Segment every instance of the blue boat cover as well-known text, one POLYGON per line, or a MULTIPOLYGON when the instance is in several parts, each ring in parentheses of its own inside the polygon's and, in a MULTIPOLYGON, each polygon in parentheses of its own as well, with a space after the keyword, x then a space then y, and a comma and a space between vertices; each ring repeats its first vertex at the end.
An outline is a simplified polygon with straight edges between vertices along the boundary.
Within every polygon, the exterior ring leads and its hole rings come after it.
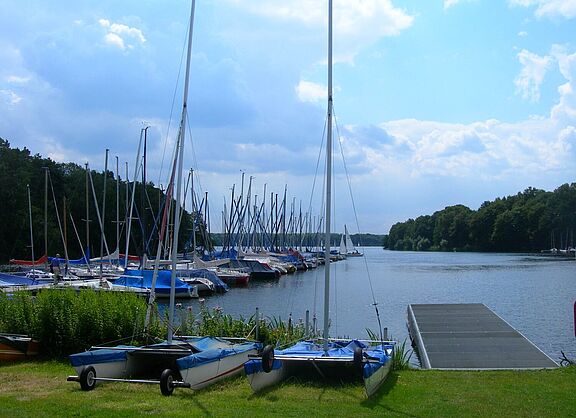
POLYGON ((216 291, 221 293, 229 290, 228 285, 221 280, 216 273, 207 269, 191 269, 189 270, 179 270, 177 273, 178 276, 187 277, 185 276, 197 277, 201 277, 209 280, 215 285, 216 291))
MULTIPOLYGON (((246 343, 236 344, 228 343, 228 348, 221 347, 208 349, 202 352, 183 357, 177 360, 178 369, 183 370, 188 369, 219 360, 223 358, 251 350, 260 348, 262 344, 253 342, 248 342, 246 343)), ((223 341, 207 337, 209 338, 201 340, 202 344, 206 344, 206 346, 210 346, 210 344, 215 344, 222 345, 223 341), (212 342, 203 340, 213 340, 212 342)), ((198 347, 196 343, 193 346, 198 347)))
POLYGON ((69 356, 71 364, 74 367, 85 365, 105 363, 122 361, 126 360, 128 351, 137 347, 129 346, 118 346, 121 347, 125 347, 126 350, 99 349, 92 351, 87 351, 80 353, 73 354, 69 356))
POLYGON ((368 347, 367 345, 357 340, 350 340, 348 341, 337 341, 329 343, 329 348, 326 353, 323 349, 323 345, 321 344, 310 341, 299 341, 294 345, 283 350, 275 350, 275 355, 288 355, 314 357, 351 357, 353 360, 354 354, 354 350, 357 346, 364 349, 368 347))
POLYGON ((0 273, 0 287, 9 286, 22 285, 26 286, 29 285, 33 285, 39 283, 34 279, 21 276, 11 275, 13 274, 0 273))
MULTIPOLYGON (((264 371, 262 367, 262 363, 261 359, 252 359, 244 364, 244 369, 246 374, 249 375, 256 373, 263 373, 264 371)), ((275 359, 272 365, 272 370, 276 370, 280 368, 282 364, 281 360, 275 359)))
MULTIPOLYGON (((143 289, 150 289, 152 285, 153 270, 128 270, 127 268, 122 276, 115 280, 113 284, 143 289)), ((155 292, 161 294, 169 294, 171 285, 171 271, 167 270, 159 270, 155 288, 155 292)), ((177 278, 176 279, 176 293, 187 293, 190 286, 184 282, 177 278)))

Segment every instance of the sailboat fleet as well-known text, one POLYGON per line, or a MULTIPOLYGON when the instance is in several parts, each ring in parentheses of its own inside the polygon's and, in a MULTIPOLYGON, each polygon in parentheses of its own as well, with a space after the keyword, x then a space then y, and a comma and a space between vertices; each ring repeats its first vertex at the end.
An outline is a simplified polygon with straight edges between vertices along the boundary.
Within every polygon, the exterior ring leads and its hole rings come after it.
MULTIPOLYGON (((255 231, 253 236, 234 236, 230 229, 223 250, 224 261, 209 262, 200 260, 195 253, 190 260, 182 260, 177 251, 182 206, 181 197, 183 193, 183 161, 187 114, 188 78, 190 67, 195 1, 192 0, 191 8, 184 90, 179 132, 175 147, 171 178, 166 191, 168 204, 158 231, 158 245, 156 256, 150 260, 144 259, 137 268, 130 268, 132 261, 127 255, 122 258, 117 247, 115 252, 104 254, 102 248, 100 257, 93 259, 86 253, 77 263, 97 262, 99 271, 95 273, 88 268, 86 274, 92 277, 94 284, 112 289, 127 289, 146 292, 149 311, 159 296, 168 298, 168 331, 165 341, 155 344, 136 346, 93 347, 87 351, 71 355, 70 360, 77 374, 67 380, 78 382, 83 390, 93 390, 97 382, 115 381, 158 384, 162 394, 168 396, 178 387, 199 389, 229 376, 244 372, 253 390, 257 392, 280 382, 291 375, 315 374, 324 378, 357 378, 363 380, 367 396, 371 396, 377 391, 389 372, 395 343, 383 339, 373 340, 330 338, 330 294, 332 254, 331 249, 332 134, 333 116, 332 74, 332 0, 328 1, 328 72, 325 210, 323 220, 325 245, 322 253, 304 255, 294 249, 289 252, 281 252, 280 244, 270 246, 279 251, 263 254, 242 249, 242 242, 252 242, 247 248, 256 248, 259 235, 253 222, 244 231, 255 231), (286 347, 263 346, 259 341, 244 341, 213 336, 174 336, 175 304, 176 297, 199 297, 198 289, 210 289, 216 286, 213 280, 205 278, 201 280, 191 272, 200 268, 220 277, 235 277, 239 284, 250 277, 277 278, 282 270, 296 269, 295 265, 313 267, 324 262, 324 289, 323 329, 321 338, 303 340, 286 347), (161 262, 162 247, 168 239, 167 226, 172 222, 170 259, 161 262), (123 265, 113 262, 123 260, 123 265), (283 258, 290 261, 282 264, 283 258)), ((363 256, 353 244, 345 224, 338 255, 345 257, 363 256)), ((31 262, 33 267, 50 262, 66 263, 66 270, 73 270, 75 263, 67 258, 43 258, 31 262)), ((233 197, 232 201, 238 208, 245 198, 243 191, 237 200, 233 197)), ((235 212, 231 209, 228 221, 232 226, 235 212)), ((0 283, 9 278, 0 276, 0 283)), ((28 262, 14 260, 15 264, 28 262)), ((36 282, 40 278, 28 277, 36 282)), ((254 206, 255 215, 260 210, 254 206)))

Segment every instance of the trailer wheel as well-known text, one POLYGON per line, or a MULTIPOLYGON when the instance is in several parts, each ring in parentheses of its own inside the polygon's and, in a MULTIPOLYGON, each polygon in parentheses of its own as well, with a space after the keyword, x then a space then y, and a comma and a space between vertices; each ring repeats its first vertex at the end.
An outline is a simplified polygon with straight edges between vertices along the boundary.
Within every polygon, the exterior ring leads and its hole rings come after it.
POLYGON ((270 345, 268 345, 263 349, 262 354, 262 368, 264 372, 268 373, 272 370, 274 361, 274 346, 270 345))
POLYGON ((363 352, 362 348, 358 347, 357 346, 354 350, 354 357, 353 359, 354 367, 360 375, 362 375, 363 369, 363 352))
POLYGON ((160 388, 162 395, 167 396, 173 395, 174 387, 173 383, 174 381, 174 372, 170 369, 165 369, 162 373, 160 379, 160 388))
POLYGON ((82 371, 80 375, 80 385, 82 390, 87 391, 93 390, 95 386, 96 382, 96 373, 94 367, 90 366, 86 366, 82 371))

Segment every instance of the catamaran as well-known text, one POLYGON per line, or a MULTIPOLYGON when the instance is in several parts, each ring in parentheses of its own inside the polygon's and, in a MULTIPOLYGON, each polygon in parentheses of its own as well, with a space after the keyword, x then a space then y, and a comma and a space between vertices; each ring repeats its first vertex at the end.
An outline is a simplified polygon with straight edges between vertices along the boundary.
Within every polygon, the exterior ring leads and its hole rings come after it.
MULTIPOLYGON (((340 377, 346 378, 357 376, 363 379, 367 396, 373 395, 382 384, 390 369, 394 345, 394 341, 374 341, 351 339, 329 339, 329 297, 330 275, 330 245, 325 245, 324 320, 323 338, 316 340, 301 341, 292 346, 282 350, 274 349, 273 345, 266 346, 260 355, 247 362, 244 367, 252 389, 256 392, 276 384, 292 374, 306 373, 310 371, 319 373, 323 378, 340 377)), ((332 132, 333 99, 332 94, 332 0, 328 2, 328 98, 327 119, 325 207, 325 242, 329 243, 331 239, 331 204, 332 132)))
MULTIPOLYGON (((79 382, 82 390, 93 390, 97 382, 114 381, 159 384, 162 395, 170 396, 176 387, 198 389, 235 374, 241 373, 244 363, 248 360, 248 356, 256 354, 261 348, 261 343, 216 337, 174 336, 173 326, 174 322, 177 267, 177 250, 180 222, 183 148, 186 128, 187 102, 195 1, 192 0, 188 38, 188 46, 183 105, 171 179, 167 192, 167 201, 171 202, 176 179, 177 189, 175 195, 174 226, 172 246, 170 299, 168 311, 168 332, 167 339, 161 343, 141 346, 93 347, 88 351, 71 355, 70 360, 78 375, 68 377, 69 381, 79 382)), ((160 258, 158 254, 153 276, 149 302, 149 308, 145 318, 149 319, 150 309, 155 297, 155 283, 157 279, 160 258)), ((167 224, 165 215, 160 234, 158 252, 159 254, 167 224)))

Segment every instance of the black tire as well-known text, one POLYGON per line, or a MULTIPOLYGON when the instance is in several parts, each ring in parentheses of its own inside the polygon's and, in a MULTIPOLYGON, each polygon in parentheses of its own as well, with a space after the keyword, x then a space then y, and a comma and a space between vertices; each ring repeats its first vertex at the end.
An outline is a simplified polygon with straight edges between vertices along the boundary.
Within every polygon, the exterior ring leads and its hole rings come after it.
POLYGON ((162 373, 160 379, 160 388, 162 395, 167 396, 173 395, 174 387, 173 383, 175 377, 174 372, 170 369, 165 369, 162 373))
POLYGON ((82 371, 80 375, 80 386, 83 391, 89 391, 94 389, 96 382, 96 373, 94 367, 90 366, 86 366, 82 371))
POLYGON ((354 357, 353 359, 354 367, 360 375, 362 375, 363 369, 363 352, 362 348, 358 347, 357 346, 354 350, 354 357))
POLYGON ((274 361, 274 346, 270 345, 268 345, 263 349, 262 354, 262 368, 264 372, 268 373, 272 370, 274 361))

